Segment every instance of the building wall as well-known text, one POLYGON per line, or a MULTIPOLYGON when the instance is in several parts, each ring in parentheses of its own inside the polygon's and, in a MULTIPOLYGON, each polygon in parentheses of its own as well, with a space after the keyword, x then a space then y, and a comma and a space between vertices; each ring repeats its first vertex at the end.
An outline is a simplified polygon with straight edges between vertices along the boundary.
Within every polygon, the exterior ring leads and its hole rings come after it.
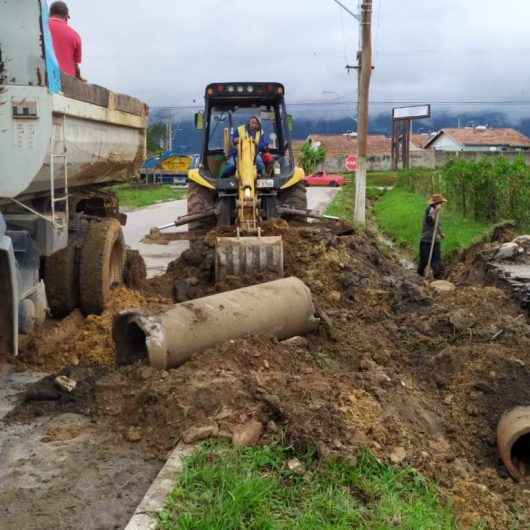
MULTIPOLYGON (((525 158, 527 164, 530 166, 530 153, 511 152, 464 152, 438 151, 427 149, 429 150, 411 151, 411 168, 426 168, 433 169, 442 167, 451 160, 458 158, 477 161, 483 158, 489 158, 501 156, 511 160, 521 156, 525 158)), ((391 154, 382 154, 368 157, 368 170, 375 171, 383 171, 391 169, 391 154)), ((329 172, 345 172, 345 156, 338 156, 340 157, 329 158, 323 163, 319 169, 323 169, 329 172)))
POLYGON ((441 134, 431 145, 430 147, 435 150, 444 151, 451 151, 453 152, 461 150, 462 146, 446 134, 441 134))

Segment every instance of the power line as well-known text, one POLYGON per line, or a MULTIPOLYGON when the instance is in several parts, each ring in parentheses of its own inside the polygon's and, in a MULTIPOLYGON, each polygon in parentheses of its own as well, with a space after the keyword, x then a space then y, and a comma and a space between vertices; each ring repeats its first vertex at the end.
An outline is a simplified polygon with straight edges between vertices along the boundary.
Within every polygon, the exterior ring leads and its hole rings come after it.
MULTIPOLYGON (((430 100, 428 97, 420 100, 381 100, 371 101, 369 105, 413 105, 424 104, 428 102, 432 105, 487 105, 510 106, 525 106, 530 105, 530 100, 430 100)), ((358 104, 356 100, 342 101, 334 101, 319 100, 315 101, 309 101, 289 102, 288 107, 295 107, 324 106, 328 107, 351 106, 358 104)), ((150 108, 154 110, 192 110, 201 109, 202 105, 172 105, 170 106, 151 106, 150 108)))

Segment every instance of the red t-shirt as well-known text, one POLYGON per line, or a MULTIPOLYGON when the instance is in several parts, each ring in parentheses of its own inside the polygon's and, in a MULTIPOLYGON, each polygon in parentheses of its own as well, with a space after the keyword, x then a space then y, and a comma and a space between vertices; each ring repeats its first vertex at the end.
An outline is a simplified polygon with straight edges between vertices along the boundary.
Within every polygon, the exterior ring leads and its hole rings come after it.
POLYGON ((51 17, 49 23, 56 56, 63 73, 72 76, 76 76, 76 66, 82 62, 82 42, 78 33, 68 25, 67 21, 59 17, 51 17))

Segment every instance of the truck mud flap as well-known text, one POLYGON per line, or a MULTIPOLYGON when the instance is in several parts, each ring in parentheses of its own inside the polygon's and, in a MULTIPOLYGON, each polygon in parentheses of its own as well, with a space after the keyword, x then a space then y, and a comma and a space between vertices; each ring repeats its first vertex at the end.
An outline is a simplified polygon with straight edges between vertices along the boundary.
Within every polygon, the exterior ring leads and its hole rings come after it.
POLYGON ((16 263, 11 240, 7 235, 0 238, 0 361, 10 355, 17 355, 18 351, 18 294, 16 268, 16 263))

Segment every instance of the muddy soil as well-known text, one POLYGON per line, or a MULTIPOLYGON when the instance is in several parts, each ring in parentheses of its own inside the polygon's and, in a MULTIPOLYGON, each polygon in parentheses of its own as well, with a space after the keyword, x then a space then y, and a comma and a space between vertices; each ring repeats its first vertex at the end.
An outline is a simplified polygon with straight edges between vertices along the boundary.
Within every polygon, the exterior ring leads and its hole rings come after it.
POLYGON ((530 404, 530 328, 527 317, 504 291, 469 277, 454 293, 438 294, 412 273, 403 270, 396 256, 378 242, 375 234, 354 233, 351 228, 320 224, 293 227, 279 222, 265 232, 284 236, 287 274, 299 276, 311 289, 325 321, 318 332, 295 345, 282 344, 268 337, 249 337, 232 341, 196 355, 189 363, 177 370, 157 372, 145 364, 116 368, 110 330, 113 312, 141 305, 159 311, 165 302, 180 301, 253 283, 257 280, 230 278, 221 285, 213 285, 213 244, 218 233, 211 233, 203 243, 197 242, 181 258, 170 265, 164 277, 142 282, 140 292, 117 291, 115 304, 101 317, 85 319, 77 315, 75 324, 56 323, 56 334, 69 325, 71 330, 59 340, 51 333, 41 333, 26 350, 22 360, 31 366, 54 367, 80 383, 72 395, 63 395, 48 379, 32 387, 26 402, 7 417, 9 425, 21 425, 36 418, 80 413, 121 443, 133 439, 146 454, 164 458, 190 427, 212 426, 224 438, 253 418, 266 425, 263 441, 282 439, 303 448, 316 447, 322 456, 337 454, 355 455, 360 447, 369 447, 381 458, 402 465, 410 465, 439 482, 445 496, 454 503, 462 528, 470 528, 480 520, 495 529, 530 527, 529 478, 515 485, 498 459, 495 446, 495 428, 502 411, 513 406, 530 404))
MULTIPOLYGON (((34 530, 69 530, 73 528, 96 530, 121 529, 126 525, 162 465, 162 461, 104 428, 90 417, 90 410, 83 407, 70 407, 77 412, 35 415, 30 423, 23 421, 1 421, 0 437, 0 529, 5 530, 23 529, 34 530)), ((27 372, 20 374, 11 370, 0 378, 2 387, 21 390, 40 375, 27 372)), ((1 395, 2 415, 15 405, 15 395, 1 395)), ((47 385, 47 396, 40 394, 39 399, 52 399, 53 385, 47 385)), ((25 397, 37 399, 37 395, 31 389, 25 397)), ((44 390, 46 385, 38 383, 36 387, 44 390)))

